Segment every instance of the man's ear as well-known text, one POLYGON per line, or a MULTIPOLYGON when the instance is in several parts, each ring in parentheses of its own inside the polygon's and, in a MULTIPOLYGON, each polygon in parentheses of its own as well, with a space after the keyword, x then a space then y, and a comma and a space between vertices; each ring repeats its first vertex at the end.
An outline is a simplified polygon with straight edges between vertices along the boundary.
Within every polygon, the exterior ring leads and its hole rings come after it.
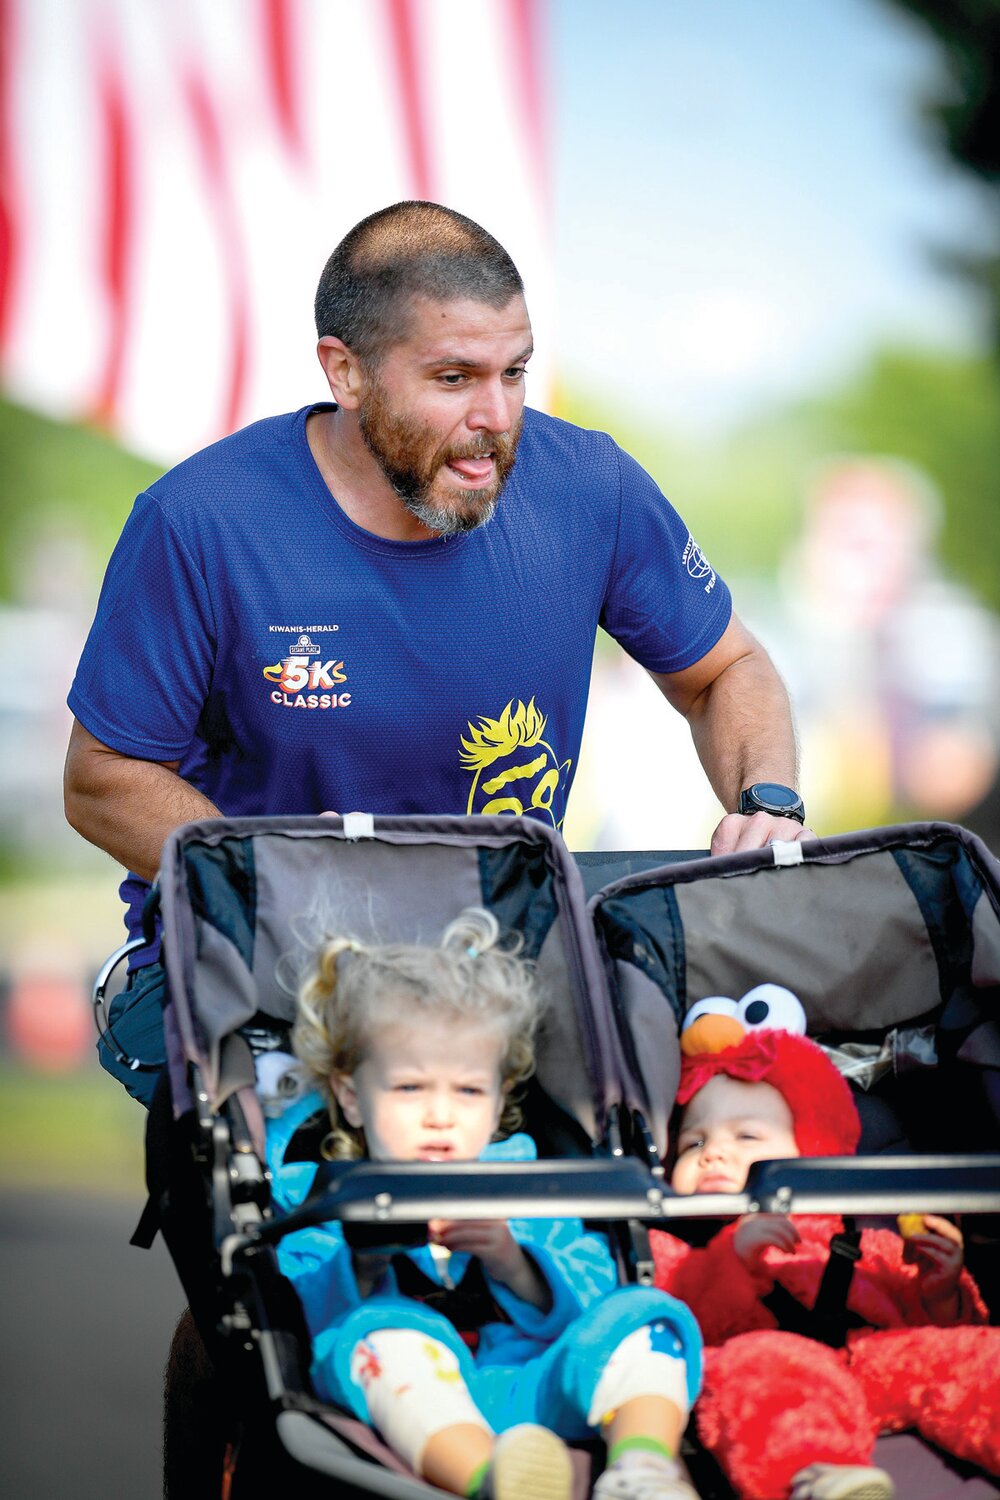
POLYGON ((363 1124, 353 1075, 343 1074, 331 1074, 330 1081, 331 1088, 342 1114, 349 1125, 360 1129, 363 1124))
POLYGON ((364 375, 356 355, 343 341, 334 336, 322 336, 317 347, 317 355, 325 373, 333 398, 342 409, 352 410, 358 407, 365 385, 364 375))

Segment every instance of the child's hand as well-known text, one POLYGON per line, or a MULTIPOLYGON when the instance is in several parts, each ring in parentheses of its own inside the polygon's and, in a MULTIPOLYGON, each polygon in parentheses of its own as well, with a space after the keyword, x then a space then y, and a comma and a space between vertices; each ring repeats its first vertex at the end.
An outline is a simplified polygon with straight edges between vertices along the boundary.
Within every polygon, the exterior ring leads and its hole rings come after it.
POLYGON ((492 1277, 506 1284, 509 1275, 515 1273, 524 1257, 521 1248, 514 1239, 506 1222, 498 1220, 462 1220, 456 1221, 432 1220, 428 1226, 430 1239, 451 1251, 468 1253, 479 1259, 492 1277))
POLYGON ((946 1320, 958 1314, 957 1287, 963 1264, 964 1241, 960 1229, 949 1220, 936 1215, 926 1214, 923 1231, 907 1239, 903 1259, 917 1265, 921 1299, 927 1308, 946 1320))
POLYGON ((465 1220, 455 1221, 433 1220, 428 1225, 430 1239, 452 1252, 463 1252, 478 1258, 490 1276, 510 1289, 515 1295, 542 1309, 551 1302, 548 1286, 533 1260, 528 1257, 513 1237, 506 1222, 498 1220, 465 1220))
POLYGON ((733 1237, 733 1247, 738 1257, 750 1271, 760 1270, 763 1256, 767 1249, 773 1247, 788 1253, 792 1253, 800 1241, 800 1235, 792 1220, 785 1215, 769 1214, 753 1214, 744 1216, 739 1220, 733 1237))

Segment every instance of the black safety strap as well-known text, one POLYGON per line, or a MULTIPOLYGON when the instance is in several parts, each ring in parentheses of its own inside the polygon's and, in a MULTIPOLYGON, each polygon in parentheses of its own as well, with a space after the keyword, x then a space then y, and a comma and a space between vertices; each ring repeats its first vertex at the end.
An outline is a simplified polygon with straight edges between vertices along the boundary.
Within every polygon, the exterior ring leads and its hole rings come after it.
POLYGON ((392 1257, 391 1263, 395 1273, 399 1292, 444 1316, 474 1352, 478 1344, 479 1331, 485 1324, 500 1322, 509 1323, 511 1319, 498 1304, 489 1288, 481 1263, 476 1259, 471 1260, 460 1282, 454 1287, 447 1287, 427 1276, 408 1255, 399 1254, 392 1257))
POLYGON ((849 1310, 847 1305, 855 1265, 861 1255, 860 1234, 852 1218, 844 1217, 844 1231, 833 1236, 830 1243, 830 1255, 812 1308, 805 1307, 785 1288, 778 1283, 761 1300, 777 1319, 780 1328, 837 1348, 844 1344, 848 1329, 863 1326, 863 1319, 849 1310))
POLYGON ((161 1227, 161 1205, 152 1196, 148 1196, 135 1229, 129 1242, 133 1246, 145 1249, 151 1248, 161 1227))
POLYGON ((145 1249, 151 1248, 162 1225, 162 1217, 167 1198, 171 1161, 173 1114, 168 1070, 164 1068, 157 1081, 151 1100, 145 1128, 145 1172, 148 1197, 130 1241, 132 1245, 145 1249))

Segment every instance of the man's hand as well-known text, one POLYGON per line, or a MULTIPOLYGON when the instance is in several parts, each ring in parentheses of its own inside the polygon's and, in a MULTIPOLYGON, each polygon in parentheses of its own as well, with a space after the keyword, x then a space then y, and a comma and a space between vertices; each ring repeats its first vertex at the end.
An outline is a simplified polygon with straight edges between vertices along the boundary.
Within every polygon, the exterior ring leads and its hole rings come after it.
POLYGON ((758 812, 751 815, 735 813, 727 814, 719 823, 712 836, 711 847, 712 856, 746 850, 762 848, 775 841, 793 842, 818 837, 812 830, 802 825, 795 819, 774 816, 763 812, 758 812))
POLYGON ((800 1235, 792 1220, 785 1215, 765 1214, 750 1214, 739 1219, 733 1238, 733 1250, 749 1271, 758 1272, 763 1269, 762 1262, 765 1252, 772 1247, 788 1253, 793 1252, 800 1241, 800 1235))
POLYGON ((544 1310, 551 1305, 551 1297, 547 1283, 536 1265, 514 1239, 506 1222, 495 1220, 469 1220, 455 1221, 433 1220, 428 1225, 431 1240, 452 1252, 464 1252, 477 1258, 491 1277, 505 1286, 523 1301, 544 1310))

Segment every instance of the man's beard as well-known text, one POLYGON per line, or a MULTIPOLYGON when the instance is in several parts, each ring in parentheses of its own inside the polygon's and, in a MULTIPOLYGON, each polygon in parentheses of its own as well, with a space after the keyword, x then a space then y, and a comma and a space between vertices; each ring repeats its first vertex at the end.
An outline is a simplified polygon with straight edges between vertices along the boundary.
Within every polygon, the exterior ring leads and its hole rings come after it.
POLYGON ((488 522, 495 513, 499 497, 513 466, 522 425, 522 413, 509 433, 485 434, 461 447, 441 448, 428 428, 417 420, 392 413, 379 384, 373 381, 358 413, 359 429, 365 444, 382 469, 399 500, 416 519, 442 537, 468 532, 488 522), (456 485, 452 493, 454 503, 430 498, 436 476, 449 460, 492 455, 496 472, 491 482, 480 489, 461 489, 456 485))

